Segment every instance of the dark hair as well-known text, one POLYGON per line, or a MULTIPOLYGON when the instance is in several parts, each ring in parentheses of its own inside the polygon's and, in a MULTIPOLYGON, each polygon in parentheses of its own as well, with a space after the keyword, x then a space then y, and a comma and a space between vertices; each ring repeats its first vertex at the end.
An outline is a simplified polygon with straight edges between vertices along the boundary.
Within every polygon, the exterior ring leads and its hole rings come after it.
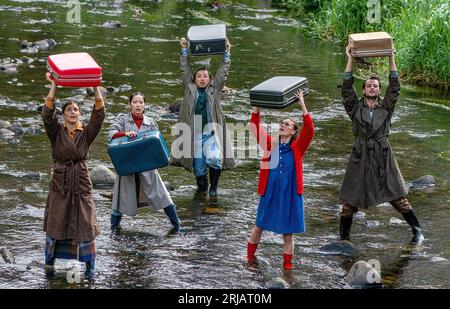
POLYGON ((370 77, 363 82, 362 88, 364 91, 366 83, 366 82, 370 80, 377 80, 379 84, 379 88, 381 89, 381 82, 379 78, 379 77, 376 76, 372 76, 370 77))
POLYGON ((146 99, 145 95, 141 92, 137 91, 139 92, 136 92, 132 93, 129 97, 129 103, 131 103, 131 101, 132 101, 134 97, 138 95, 143 97, 144 103, 146 103, 146 99))
MULTIPOLYGON (((65 102, 62 107, 62 113, 64 114, 65 111, 67 107, 73 104, 78 106, 79 107, 77 103, 75 101, 71 100, 66 102, 65 102)), ((81 114, 81 109, 80 112, 81 114)))
POLYGON ((203 66, 203 67, 198 68, 193 75, 192 82, 195 82, 196 76, 199 71, 207 71, 210 79, 211 81, 212 77, 212 76, 207 68, 208 67, 203 66))

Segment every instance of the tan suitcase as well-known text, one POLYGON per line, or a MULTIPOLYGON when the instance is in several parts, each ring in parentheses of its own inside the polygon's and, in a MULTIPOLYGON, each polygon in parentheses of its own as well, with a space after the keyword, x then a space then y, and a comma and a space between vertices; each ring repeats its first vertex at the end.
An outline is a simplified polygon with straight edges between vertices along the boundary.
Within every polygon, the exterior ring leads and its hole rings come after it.
POLYGON ((352 57, 378 57, 387 56, 391 55, 394 49, 392 37, 386 32, 371 32, 367 33, 349 34, 349 42, 352 47, 351 51, 352 57))

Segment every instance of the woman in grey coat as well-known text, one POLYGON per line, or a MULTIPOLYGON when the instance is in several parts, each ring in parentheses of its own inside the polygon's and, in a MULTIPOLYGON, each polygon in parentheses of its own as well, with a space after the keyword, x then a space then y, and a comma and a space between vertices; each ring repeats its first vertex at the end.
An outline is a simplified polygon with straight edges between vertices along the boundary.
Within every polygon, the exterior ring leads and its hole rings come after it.
POLYGON ((177 124, 175 128, 175 137, 172 147, 170 164, 176 166, 182 166, 195 174, 198 187, 197 194, 205 194, 208 190, 208 167, 210 183, 209 195, 213 197, 217 195, 218 182, 222 169, 230 169, 235 166, 233 152, 226 126, 225 120, 221 106, 220 97, 221 92, 224 87, 230 64, 230 45, 227 40, 227 52, 214 79, 205 67, 198 69, 193 75, 189 66, 189 52, 186 38, 181 38, 180 43, 182 48, 180 60, 184 89, 184 95, 177 124))
POLYGON ((388 201, 404 218, 411 227, 414 236, 412 241, 417 243, 424 239, 418 220, 410 204, 406 198, 407 191, 393 151, 390 146, 388 138, 390 130, 391 120, 400 91, 400 85, 393 53, 389 58, 390 66, 389 84, 384 98, 380 99, 381 87, 380 80, 376 77, 371 77, 363 83, 363 98, 358 99, 353 85, 351 47, 347 46, 346 52, 348 59, 342 86, 342 94, 344 107, 352 122, 353 131, 355 140, 347 167, 340 193, 340 199, 344 202, 340 218, 340 239, 349 241, 353 215, 360 207, 365 208, 371 207, 388 201))
MULTIPOLYGON (((131 216, 136 216, 138 207, 145 206, 149 206, 156 210, 164 209, 175 231, 179 232, 181 228, 180 223, 175 206, 157 170, 155 169, 136 174, 124 176, 116 176, 113 194, 111 224, 112 229, 118 228, 123 214, 131 216)), ((120 137, 126 136, 131 138, 135 138, 139 132, 151 130, 159 130, 156 121, 144 115, 145 103, 145 97, 142 93, 138 92, 130 95, 129 100, 130 113, 124 114, 120 114, 110 126, 108 134, 110 140, 120 137)))

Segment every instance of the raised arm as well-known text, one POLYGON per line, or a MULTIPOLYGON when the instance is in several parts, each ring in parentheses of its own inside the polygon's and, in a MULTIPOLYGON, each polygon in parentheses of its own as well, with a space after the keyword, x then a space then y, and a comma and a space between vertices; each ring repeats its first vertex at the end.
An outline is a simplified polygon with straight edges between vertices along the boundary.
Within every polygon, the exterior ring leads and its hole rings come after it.
POLYGON ((346 50, 347 59, 347 63, 343 78, 343 84, 342 82, 341 92, 345 109, 350 118, 353 119, 354 114, 357 106, 358 100, 355 89, 354 90, 353 83, 352 68, 353 62, 353 58, 351 55, 351 49, 350 45, 347 45, 346 50))
POLYGON ((45 130, 50 142, 55 142, 58 128, 58 122, 55 108, 54 103, 56 91, 56 84, 52 77, 50 73, 46 73, 47 80, 51 83, 51 87, 46 99, 41 115, 43 120, 45 130))
POLYGON ((183 84, 186 85, 190 82, 191 82, 193 77, 190 69, 189 62, 189 54, 188 43, 186 39, 181 37, 180 42, 181 47, 180 60, 180 69, 182 73, 183 84))
POLYGON ((298 99, 298 103, 302 111, 302 115, 303 123, 300 133, 295 141, 293 141, 293 147, 299 151, 302 157, 303 156, 311 142, 313 138, 314 134, 314 125, 311 117, 307 109, 305 104, 303 95, 303 91, 301 89, 297 91, 296 96, 298 99))
POLYGON ((389 84, 386 90, 385 96, 384 99, 385 106, 388 111, 392 113, 393 112, 400 93, 400 84, 398 76, 397 68, 395 62, 394 53, 391 53, 393 54, 389 57, 390 65, 389 84))
POLYGON ((225 53, 223 57, 223 60, 213 81, 214 86, 220 91, 224 88, 226 79, 227 79, 228 73, 229 68, 231 63, 231 45, 228 39, 226 39, 227 48, 225 53))
POLYGON ((267 134, 266 130, 261 125, 260 109, 258 107, 254 107, 254 109, 251 115, 250 125, 250 129, 255 138, 256 138, 257 142, 262 148, 264 152, 270 151, 271 147, 271 136, 267 134))
POLYGON ((94 107, 92 110, 90 118, 88 123, 86 126, 86 131, 88 143, 90 146, 100 131, 105 117, 104 100, 98 87, 93 87, 94 91, 95 103, 94 107))

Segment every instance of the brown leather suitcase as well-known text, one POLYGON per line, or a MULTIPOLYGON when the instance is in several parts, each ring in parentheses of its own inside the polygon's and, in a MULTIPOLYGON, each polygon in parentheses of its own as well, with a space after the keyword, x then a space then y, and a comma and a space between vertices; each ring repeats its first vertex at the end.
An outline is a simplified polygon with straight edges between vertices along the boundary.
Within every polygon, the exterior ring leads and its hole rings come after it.
POLYGON ((380 57, 387 56, 391 55, 394 50, 392 37, 388 33, 384 32, 368 32, 370 33, 365 33, 349 34, 349 42, 352 47, 351 51, 352 57, 380 57))

